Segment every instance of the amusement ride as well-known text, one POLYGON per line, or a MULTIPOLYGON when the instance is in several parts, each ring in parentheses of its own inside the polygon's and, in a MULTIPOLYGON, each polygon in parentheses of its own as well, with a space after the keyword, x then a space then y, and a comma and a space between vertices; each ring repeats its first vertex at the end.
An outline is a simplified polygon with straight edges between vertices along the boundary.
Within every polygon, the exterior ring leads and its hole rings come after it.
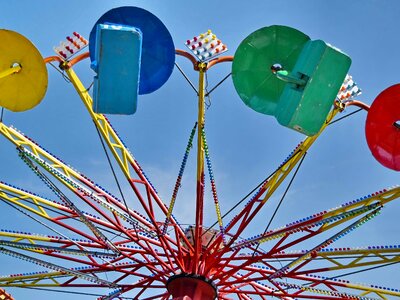
MULTIPOLYGON (((261 228, 254 236, 244 236, 245 231, 283 183, 290 181, 285 193, 309 149, 323 132, 346 108, 354 106, 367 111, 366 136, 371 153, 382 165, 396 171, 400 171, 400 84, 391 86, 379 94, 371 106, 355 99, 362 92, 348 72, 351 64, 350 57, 337 48, 321 40, 314 40, 294 28, 278 25, 263 27, 248 35, 238 47, 233 56, 225 56, 228 47, 210 30, 185 41, 185 50, 176 49, 168 29, 155 15, 139 7, 119 7, 106 12, 95 24, 88 39, 76 31, 53 50, 57 55, 44 58, 28 39, 15 31, 0 29, 0 106, 13 112, 27 111, 38 105, 45 95, 48 82, 47 64, 52 64, 73 86, 94 123, 109 159, 114 159, 135 197, 116 196, 17 129, 1 121, 0 133, 15 146, 20 158, 54 195, 49 199, 6 182, 0 182, 0 198, 2 202, 46 230, 49 234, 0 229, 0 252, 11 260, 23 260, 42 270, 1 276, 0 286, 6 290, 12 287, 39 289, 70 289, 100 300, 121 299, 242 299, 384 299, 400 297, 400 289, 352 282, 341 276, 331 276, 332 272, 356 270, 390 265, 400 262, 400 245, 335 248, 334 243, 379 215, 383 206, 400 197, 400 186, 383 189, 324 211, 319 211, 277 228, 261 228), (207 96, 230 76, 241 100, 253 110, 276 118, 280 124, 298 132, 305 137, 265 180, 227 212, 222 210, 206 135, 205 118, 207 96), (156 190, 157 180, 153 184, 109 120, 107 114, 133 115, 136 111, 139 97, 156 91, 166 83, 174 68, 178 68, 197 95, 198 116, 189 136, 176 181, 170 199, 162 199, 156 190), (195 219, 192 225, 182 225, 175 214, 179 209, 179 193, 187 164, 193 150, 196 158, 196 191, 193 204, 195 219), (206 77, 211 68, 222 63, 232 64, 231 73, 212 89, 206 89, 206 77), (87 58, 95 74, 90 89, 83 84, 73 68, 87 58), (204 224, 204 196, 210 189, 217 221, 209 227, 204 224), (198 84, 193 84, 175 62, 176 55, 185 58, 198 74, 198 84)), ((0 299, 14 299, 3 290, 0 299)))

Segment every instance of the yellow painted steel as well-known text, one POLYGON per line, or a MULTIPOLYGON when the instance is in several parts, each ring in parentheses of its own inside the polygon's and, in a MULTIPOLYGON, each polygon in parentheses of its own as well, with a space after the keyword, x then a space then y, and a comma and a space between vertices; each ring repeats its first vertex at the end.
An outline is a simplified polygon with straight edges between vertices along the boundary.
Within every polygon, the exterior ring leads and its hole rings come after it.
POLYGON ((10 287, 58 287, 63 283, 58 279, 65 278, 67 281, 69 278, 73 280, 73 276, 60 272, 46 272, 48 273, 39 274, 41 273, 31 274, 28 275, 26 274, 0 277, 0 286, 5 287, 9 286, 10 287))
POLYGON ((353 250, 343 251, 330 251, 318 252, 317 257, 323 258, 333 264, 333 266, 327 268, 327 270, 331 271, 352 268, 364 267, 366 266, 381 265, 400 262, 400 249, 377 249, 373 251, 367 249, 357 250, 353 250), (346 262, 340 257, 347 257, 353 257, 346 262))
MULTIPOLYGON (((49 220, 53 220, 46 210, 49 208, 55 209, 61 211, 69 210, 69 208, 38 196, 28 192, 5 184, 0 182, 0 198, 13 204, 29 212, 49 220), (27 201, 34 203, 37 208, 27 205, 27 201)), ((27 239, 30 243, 35 244, 35 241, 51 241, 46 237, 39 236, 33 235, 29 235, 17 233, 3 232, 0 231, 0 235, 5 237, 14 238, 13 242, 19 242, 27 239)), ((42 253, 45 251, 32 249, 28 251, 42 253)))
MULTIPOLYGON (((342 108, 336 106, 331 112, 318 134, 311 137, 307 137, 298 147, 294 152, 274 175, 264 184, 262 188, 265 189, 265 194, 261 201, 266 202, 283 181, 286 177, 301 159, 319 136, 329 124, 334 117, 342 108)), ((400 197, 400 188, 398 187, 378 195, 369 197, 363 201, 357 202, 349 206, 342 207, 334 210, 324 215, 324 219, 337 215, 355 208, 369 205, 375 201, 379 201, 382 205, 388 202, 400 197)), ((355 215, 346 219, 340 220, 331 224, 325 224, 321 230, 325 231, 357 216, 355 215)), ((272 236, 262 240, 262 242, 283 236, 285 233, 280 233, 273 237, 272 236)))
POLYGON ((361 255, 365 256, 372 255, 380 257, 384 260, 386 255, 398 255, 400 259, 400 247, 396 248, 392 248, 376 247, 371 249, 363 248, 354 248, 346 249, 338 251, 329 251, 319 252, 318 256, 330 258, 336 256, 342 256, 361 255))
MULTIPOLYGON (((61 173, 57 174, 52 173, 52 175, 60 181, 66 187, 73 192, 76 190, 77 181, 81 178, 81 175, 76 171, 56 158, 36 144, 31 141, 26 137, 15 129, 0 122, 0 133, 16 146, 17 148, 21 147, 29 151, 34 155, 35 155, 37 160, 42 161, 47 166, 47 172, 50 167, 61 173)), ((107 203, 100 203, 104 208, 126 220, 126 216, 114 205, 107 203)), ((131 215, 136 217, 137 220, 147 227, 152 226, 147 221, 143 221, 144 219, 136 215, 135 211, 130 211, 131 215)), ((88 189, 88 193, 93 191, 88 189)))
POLYGON ((196 206, 196 222, 195 243, 200 245, 196 245, 199 251, 195 253, 199 253, 201 249, 200 235, 202 233, 203 219, 203 209, 204 187, 204 149, 202 136, 202 132, 204 128, 205 124, 205 75, 207 64, 205 63, 199 63, 199 85, 198 89, 199 93, 198 98, 198 119, 197 148, 197 175, 196 206))
MULTIPOLYGON (((168 216, 168 208, 161 200, 152 188, 145 177, 142 174, 139 179, 134 179, 133 173, 131 173, 131 166, 140 169, 131 153, 124 145, 113 128, 111 126, 104 115, 95 113, 92 108, 93 101, 89 94, 88 90, 84 86, 72 68, 66 68, 66 73, 74 86, 82 101, 100 133, 104 139, 126 178, 129 181, 133 181, 137 183, 145 184, 147 191, 153 196, 156 201, 158 206, 164 215, 168 216)), ((182 229, 176 223, 172 217, 171 221, 179 235, 179 239, 184 239, 190 245, 182 229)), ((153 224, 157 230, 157 224, 153 224)), ((160 236, 162 240, 164 237, 160 236)))
POLYGON ((0 76, 0 106, 16 112, 28 110, 39 104, 45 95, 47 89, 48 77, 47 70, 42 56, 36 48, 27 38, 16 32, 4 29, 0 29, 0 70, 2 73, 0 76))
MULTIPOLYGON (((198 108, 198 124, 197 149, 197 182, 198 184, 203 181, 204 169, 204 148, 202 134, 205 124, 205 86, 204 82, 206 69, 207 65, 204 63, 199 63, 199 85, 198 108)), ((196 195, 199 197, 199 193, 196 195)))
MULTIPOLYGON (((268 201, 275 191, 286 178, 290 173, 293 169, 301 160, 306 154, 308 150, 313 144, 320 135, 326 128, 338 112, 341 112, 343 109, 343 105, 337 101, 329 114, 324 124, 321 128, 320 132, 314 136, 308 137, 301 143, 298 146, 293 153, 286 160, 275 172, 262 186, 260 189, 264 190, 263 194, 260 198, 263 205, 268 201)), ((279 232, 270 236, 257 240, 261 243, 284 236, 287 233, 283 232, 279 232)))
MULTIPOLYGON (((393 200, 400 198, 400 187, 394 187, 386 191, 356 202, 346 206, 336 208, 324 214, 324 216, 316 222, 320 222, 329 218, 337 216, 355 209, 365 207, 372 204, 377 204, 378 206, 382 206, 393 200)), ((356 214, 348 216, 340 220, 335 221, 331 223, 327 223, 322 225, 318 231, 323 232, 328 230, 343 223, 352 219, 363 213, 361 212, 356 214)), ((276 234, 272 234, 265 238, 259 240, 260 243, 262 243, 275 239, 282 237, 287 234, 290 229, 291 228, 280 230, 275 230, 276 234)), ((308 228, 312 224, 308 223, 303 227, 299 226, 297 229, 304 229, 308 228)))
POLYGON ((370 294, 374 294, 381 297, 381 299, 388 299, 384 296, 393 296, 400 297, 400 292, 398 291, 391 290, 387 289, 381 289, 376 287, 366 286, 359 284, 346 283, 346 288, 356 289, 360 291, 364 291, 359 295, 361 296, 365 296, 370 294))
MULTIPOLYGON (((46 165, 45 169, 48 171, 50 166, 60 172, 61 174, 50 173, 69 189, 74 192, 76 189, 76 180, 80 180, 81 176, 78 172, 69 167, 36 144, 31 141, 22 134, 13 128, 7 126, 3 123, 0 122, 0 133, 19 148, 21 147, 32 152, 32 154, 36 156, 35 160, 39 161, 44 160, 41 164, 46 165)), ((122 219, 127 220, 126 214, 119 208, 115 205, 96 195, 92 190, 86 189, 89 197, 91 196, 101 198, 99 204, 114 214, 116 214, 122 219)), ((145 226, 139 225, 139 227, 143 227, 145 231, 150 231, 154 230, 154 226, 151 223, 134 211, 130 209, 130 214, 139 222, 145 226)), ((115 133, 107 122, 107 124, 109 129, 114 135, 115 133)), ((181 236, 185 237, 183 232, 179 227, 176 229, 181 231, 181 236)), ((121 148, 128 152, 125 147, 121 144, 121 148)), ((112 225, 117 226, 120 226, 116 223, 112 225)))
POLYGON ((0 198, 1 198, 14 204, 35 214, 45 218, 50 218, 46 211, 46 207, 51 207, 57 209, 61 207, 60 205, 28 192, 10 186, 0 182, 0 198), (26 200, 32 202, 36 205, 37 209, 34 208, 25 204, 26 200))
POLYGON ((19 64, 17 65, 0 72, 0 79, 1 79, 10 75, 17 73, 21 70, 21 66, 19 64))
MULTIPOLYGON (((352 210, 357 208, 364 207, 368 206, 372 204, 379 204, 379 206, 383 206, 389 202, 400 198, 400 187, 395 187, 387 190, 379 194, 372 195, 360 201, 358 201, 352 204, 337 208, 331 211, 324 215, 324 219, 331 217, 333 217, 352 210)), ((329 230, 329 229, 342 223, 347 220, 351 219, 357 215, 355 215, 345 220, 340 220, 335 223, 323 225, 323 231, 329 230)))
MULTIPOLYGON (((380 296, 380 299, 389 299, 384 296, 395 296, 399 297, 400 293, 398 292, 382 289, 366 286, 348 283, 345 283, 346 287, 350 289, 358 290, 360 292, 359 297, 366 296, 370 294, 375 294, 376 296, 380 296)), ((327 290, 316 288, 309 287, 305 286, 301 286, 301 290, 324 295, 331 295, 331 293, 335 293, 336 295, 340 295, 340 292, 333 290, 327 290)), ((355 296, 354 299, 356 299, 355 296)))
POLYGON ((66 165, 43 149, 39 146, 31 141, 22 134, 15 129, 4 124, 0 122, 0 133, 16 146, 18 147, 22 147, 29 150, 31 152, 36 156, 40 158, 45 160, 52 167, 63 173, 66 177, 75 178, 81 178, 80 174, 74 170, 70 167, 66 165))
MULTIPOLYGON (((34 274, 26 274, 0 277, 0 286, 3 287, 57 287, 61 286, 64 282, 75 278, 73 275, 65 274, 66 273, 55 271, 57 272, 47 272, 42 274, 38 273, 34 274), (59 280, 64 278, 64 281, 59 280)), ((94 271, 90 273, 97 273, 97 271, 94 271)))
MULTIPOLYGON (((70 167, 66 165, 43 149, 39 146, 31 141, 22 134, 15 129, 4 124, 0 122, 0 133, 16 146, 25 148, 41 160, 45 161, 49 166, 55 169, 63 174, 67 178, 72 180, 81 178, 81 175, 70 167)), ((72 191, 76 189, 64 178, 57 177, 62 183, 72 191)))
POLYGON ((267 191, 262 199, 263 202, 269 201, 268 200, 292 170, 306 154, 308 150, 313 144, 329 124, 330 122, 338 112, 342 110, 342 108, 335 105, 334 109, 330 113, 327 119, 318 134, 311 137, 307 137, 298 147, 295 151, 282 166, 274 174, 261 188, 267 191))
POLYGON ((204 148, 202 138, 202 132, 204 128, 205 122, 205 73, 207 69, 207 63, 199 63, 198 66, 199 71, 198 104, 198 114, 197 153, 197 165, 196 188, 196 197, 195 220, 194 249, 195 247, 194 258, 192 264, 192 272, 197 273, 198 264, 200 255, 202 251, 201 235, 203 226, 204 184, 204 148))
MULTIPOLYGON (((302 255, 284 267, 286 270, 295 266, 306 260, 311 259, 312 255, 313 248, 306 253, 302 255)), ((372 217, 377 215, 381 211, 377 210, 376 210, 364 216, 358 220, 355 223, 362 224, 366 222, 372 218, 372 217)), ((322 247, 324 247, 328 246, 326 242, 324 242, 318 246, 317 245, 314 249, 318 249, 321 245, 325 245, 322 247)), ((343 232, 348 230, 348 227, 335 234, 334 237, 335 237, 339 234, 343 233, 343 232)), ((342 269, 342 265, 340 265, 338 269, 342 269)), ((350 263, 348 267, 353 267, 350 263)), ((354 261, 358 261, 359 259, 358 258, 354 261)), ((328 240, 332 240, 332 236, 331 238, 328 240)), ((368 265, 368 262, 367 264, 364 265, 368 265)), ((361 266, 363 266, 362 263, 361 266)))
MULTIPOLYGON (((137 165, 133 157, 120 140, 103 115, 95 114, 92 110, 92 100, 72 69, 66 69, 67 73, 96 124, 105 139, 127 178, 132 178, 130 171, 130 164, 137 165)), ((0 197, 34 213, 44 217, 49 217, 43 206, 49 206, 58 208, 57 204, 34 195, 28 193, 24 193, 0 183, 0 197), (22 199, 32 200, 36 204, 37 210, 22 203, 22 199), (21 195, 14 198, 5 194, 2 190, 21 195)), ((261 201, 266 202, 280 184, 297 164, 328 124, 326 121, 319 134, 306 139, 298 148, 292 156, 263 187, 267 192, 261 201)), ((65 176, 79 178, 80 174, 62 163, 27 139, 15 130, 0 122, 0 132, 16 145, 26 147, 39 157, 43 157, 52 162, 53 167, 63 172, 65 176)), ((0 278, 0 286, 58 286, 59 282, 54 278, 64 274, 59 271, 46 274, 6 277, 0 278), (41 284, 37 283, 47 279, 52 280, 54 284, 41 284), (32 279, 31 283, 15 283, 22 279, 32 279)), ((204 126, 204 77, 205 69, 199 68, 199 112, 198 116, 199 124, 197 165, 197 179, 199 183, 204 173, 204 149, 201 140, 201 130, 204 126)), ((396 188, 346 207, 340 208, 326 214, 324 218, 331 217, 361 206, 365 206, 377 201, 384 204, 400 196, 400 188, 396 188)), ((363 296, 372 293, 379 295, 387 295, 400 296, 400 293, 387 290, 366 287, 361 285, 347 284, 348 287, 364 291, 363 296)), ((0 231, 0 236, 11 237, 17 240, 25 240, 51 241, 46 237, 5 232, 0 231)), ((382 261, 360 263, 361 259, 368 258, 369 250, 353 251, 361 255, 360 258, 349 263, 346 268, 382 263, 382 261)), ((325 252, 323 256, 330 261, 337 265, 341 264, 331 257, 337 253, 325 252)), ((384 263, 400 261, 399 257, 386 260, 384 263)), ((331 113, 330 118, 331 120, 338 111, 336 107, 331 113)), ((386 253, 384 248, 380 251, 375 250, 375 254, 386 253)), ((324 226, 323 231, 339 224, 324 226)))
POLYGON ((25 234, 12 232, 6 231, 0 231, 0 236, 12 238, 14 238, 13 242, 14 241, 17 242, 19 241, 26 240, 32 243, 34 243, 34 241, 42 241, 49 242, 52 240, 49 238, 44 236, 31 234, 25 234))
POLYGON ((95 124, 99 130, 109 147, 114 156, 121 168, 125 176, 129 179, 134 178, 130 171, 130 164, 137 165, 135 160, 129 150, 125 147, 120 139, 114 130, 110 125, 104 115, 95 113, 92 108, 93 101, 88 92, 72 68, 67 68, 66 72, 69 78, 73 84, 95 124))

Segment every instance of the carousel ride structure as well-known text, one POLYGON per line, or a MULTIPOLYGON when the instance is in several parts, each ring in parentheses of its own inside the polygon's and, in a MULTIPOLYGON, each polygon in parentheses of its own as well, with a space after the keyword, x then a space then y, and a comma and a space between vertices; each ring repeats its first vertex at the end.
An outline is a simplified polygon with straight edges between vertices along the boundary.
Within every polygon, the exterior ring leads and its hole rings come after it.
MULTIPOLYGON (((377 216, 386 204, 399 198, 400 187, 387 188, 345 203, 337 207, 310 215, 275 229, 267 229, 247 238, 242 235, 275 192, 290 175, 296 173, 309 149, 324 131, 346 107, 357 106, 367 111, 366 138, 373 155, 384 167, 400 171, 400 85, 395 85, 382 92, 370 107, 355 98, 362 93, 349 74, 351 58, 337 48, 321 40, 314 40, 296 29, 279 25, 267 26, 252 33, 243 40, 233 56, 222 56, 229 48, 209 30, 186 41, 187 51, 175 49, 172 37, 163 23, 148 11, 135 7, 118 7, 107 12, 95 23, 88 41, 76 31, 55 49, 57 55, 44 58, 30 41, 16 32, 0 29, 0 59, 0 106, 14 112, 26 111, 38 105, 46 94, 48 75, 45 64, 58 63, 58 70, 68 77, 99 132, 103 144, 111 153, 135 196, 133 200, 114 195, 15 128, 0 121, 0 133, 16 147, 19 156, 53 193, 55 199, 48 199, 11 184, 0 182, 0 200, 47 230, 47 235, 8 229, 0 229, 0 252, 13 258, 23 260, 40 267, 41 271, 20 273, 0 277, 0 286, 45 289, 109 289, 108 293, 97 295, 98 299, 283 299, 384 299, 400 296, 400 289, 351 282, 329 274, 339 270, 357 270, 400 262, 400 245, 332 248, 332 244, 377 216), (238 95, 245 104, 257 112, 275 117, 280 124, 306 136, 276 169, 246 197, 234 207, 239 212, 227 221, 228 214, 222 214, 205 129, 205 99, 219 84, 209 91, 205 86, 205 76, 212 67, 222 63, 232 63, 232 71, 223 81, 231 76, 238 95), (198 117, 190 134, 170 201, 162 200, 149 178, 109 121, 105 114, 135 114, 140 97, 160 89, 168 80, 175 66, 175 55, 187 58, 199 76, 197 87, 181 72, 198 95, 198 117), (174 215, 176 202, 190 152, 195 144, 197 169, 194 224, 184 227, 174 215), (92 96, 73 69, 75 65, 89 57, 94 72, 92 96), (204 226, 204 198, 207 172, 217 221, 211 226, 204 226)), ((13 299, 3 290, 0 299, 13 299)))

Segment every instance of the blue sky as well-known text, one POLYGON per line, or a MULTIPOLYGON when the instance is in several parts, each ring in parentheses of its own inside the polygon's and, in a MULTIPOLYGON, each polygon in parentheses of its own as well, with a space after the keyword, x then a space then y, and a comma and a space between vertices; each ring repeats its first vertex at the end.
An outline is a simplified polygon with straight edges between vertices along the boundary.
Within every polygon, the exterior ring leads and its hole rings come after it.
MULTIPOLYGON (((0 28, 14 30, 28 37, 37 47, 44 57, 54 55, 51 49, 73 31, 77 31, 88 38, 92 26, 103 13, 114 7, 129 5, 141 7, 150 11, 162 20, 172 35, 176 48, 183 49, 185 40, 210 28, 229 47, 228 55, 233 55, 240 42, 250 33, 262 27, 276 24, 294 27, 315 39, 321 39, 343 50, 353 59, 350 73, 363 91, 359 99, 368 104, 383 90, 399 81, 400 17, 400 2, 395 0, 315 1, 208 1, 164 1, 160 0, 138 1, 76 1, 25 0, 13 1, 0 0, 0 28)), ((304 136, 279 125, 274 118, 253 111, 243 104, 229 79, 212 94, 210 107, 207 111, 207 136, 213 163, 222 211, 226 211, 270 173, 271 173, 304 136)), ((366 113, 361 112, 334 125, 324 133, 310 151, 272 227, 276 227, 314 212, 324 210, 383 188, 399 183, 399 174, 383 167, 373 158, 367 146, 364 133, 366 113)), ((169 199, 184 151, 189 133, 196 119, 196 98, 191 88, 175 68, 170 80, 159 90, 149 95, 140 96, 137 113, 132 116, 114 116, 110 119, 164 198, 169 199)), ((13 125, 65 160, 103 185, 113 190, 115 186, 94 127, 73 89, 55 70, 49 67, 49 87, 45 99, 33 110, 21 113, 5 112, 4 123, 13 125)), ((394 201, 372 222, 341 242, 345 245, 354 246, 398 244, 400 203, 394 201)), ((0 138, 0 153, 1 159, 0 180, 15 184, 41 194, 49 193, 19 159, 14 148, 4 138, 0 138)), ((195 162, 192 154, 180 199, 180 210, 174 213, 185 222, 193 223, 195 172, 195 162)), ((382 284, 399 288, 398 279, 387 274, 398 271, 398 266, 384 271, 360 274, 356 281, 382 284)), ((77 299, 70 295, 35 292, 28 290, 11 290, 16 299, 77 299)), ((17 225, 13 224, 14 212, 8 212, 2 216, 1 228, 30 229, 29 220, 20 217, 17 225)), ((1 273, 12 272, 10 266, 21 268, 18 272, 29 271, 30 266, 0 255, 1 273)), ((230 63, 212 68, 208 76, 210 87, 230 72, 230 63)), ((75 68, 88 87, 94 74, 89 67, 89 61, 85 61, 75 68)), ((177 61, 194 83, 198 76, 185 59, 178 57, 177 61)), ((262 217, 268 219, 279 198, 277 194, 265 208, 262 217)), ((208 212, 205 217, 208 224, 215 220, 215 216, 208 212)), ((211 212, 211 198, 207 206, 211 212)))

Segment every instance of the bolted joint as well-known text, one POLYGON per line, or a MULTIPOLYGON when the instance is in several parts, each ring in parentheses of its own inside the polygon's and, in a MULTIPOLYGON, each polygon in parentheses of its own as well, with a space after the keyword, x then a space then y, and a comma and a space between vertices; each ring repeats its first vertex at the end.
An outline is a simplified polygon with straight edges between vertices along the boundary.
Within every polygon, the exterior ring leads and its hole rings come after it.
POLYGON ((62 61, 61 63, 60 61, 59 68, 62 70, 66 70, 70 68, 69 62, 67 61, 62 61))
POLYGON ((197 62, 197 69, 202 72, 205 72, 207 70, 208 66, 208 64, 204 62, 197 62))
POLYGON ((335 108, 339 109, 340 112, 344 111, 345 107, 346 109, 346 104, 341 101, 336 100, 334 103, 335 108))

